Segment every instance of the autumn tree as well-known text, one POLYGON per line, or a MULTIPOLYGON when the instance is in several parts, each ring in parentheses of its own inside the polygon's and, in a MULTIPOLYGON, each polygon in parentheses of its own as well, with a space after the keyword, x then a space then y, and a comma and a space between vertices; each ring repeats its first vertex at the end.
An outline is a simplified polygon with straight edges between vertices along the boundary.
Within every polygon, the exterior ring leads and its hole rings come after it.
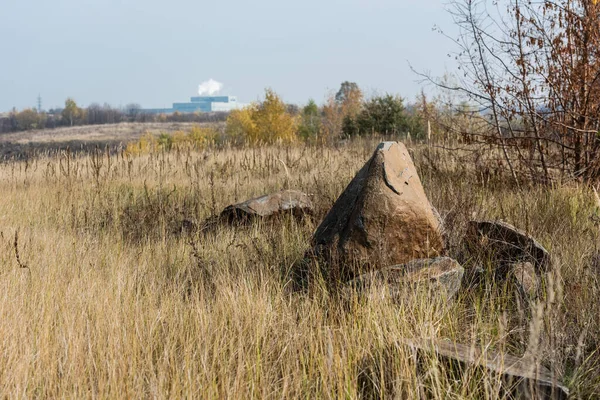
POLYGON ((276 93, 271 89, 265 89, 265 99, 259 104, 254 113, 252 118, 256 126, 258 139, 262 142, 271 143, 278 141, 287 142, 291 142, 295 140, 296 128, 296 120, 288 111, 286 105, 276 93))
POLYGON ((16 124, 18 130, 24 130, 41 129, 45 127, 45 123, 47 118, 46 114, 38 112, 35 108, 30 108, 21 111, 15 114, 16 124))
POLYGON ((84 114, 82 109, 78 107, 74 99, 68 98, 65 102, 65 106, 62 112, 62 118, 71 126, 72 126, 81 120, 84 114))
POLYGON ((253 119, 253 116, 256 110, 256 105, 250 105, 242 109, 236 110, 232 110, 226 120, 226 133, 229 140, 236 144, 251 143, 257 143, 258 139, 256 125, 253 119))
POLYGON ((242 140, 247 143, 254 144, 282 142, 292 142, 296 139, 297 123, 296 118, 288 112, 288 107, 272 89, 265 89, 265 99, 258 104, 251 105, 241 110, 233 110, 227 119, 226 131, 229 137, 238 141, 242 140))
POLYGON ((354 121, 361 110, 364 95, 356 83, 345 81, 341 85, 339 90, 334 94, 330 94, 323 108, 323 116, 321 129, 322 135, 322 140, 327 141, 331 141, 341 136, 343 132, 345 121, 354 121))
POLYGON ((488 120, 487 130, 479 130, 471 137, 474 142, 497 145, 516 182, 525 175, 537 181, 548 182, 558 173, 595 181, 600 177, 600 120, 600 4, 589 0, 544 0, 537 2, 522 0, 500 0, 495 8, 489 8, 484 0, 456 0, 451 5, 450 11, 460 31, 458 38, 451 38, 458 47, 455 55, 460 67, 459 81, 455 84, 436 83, 442 88, 462 93, 488 120))

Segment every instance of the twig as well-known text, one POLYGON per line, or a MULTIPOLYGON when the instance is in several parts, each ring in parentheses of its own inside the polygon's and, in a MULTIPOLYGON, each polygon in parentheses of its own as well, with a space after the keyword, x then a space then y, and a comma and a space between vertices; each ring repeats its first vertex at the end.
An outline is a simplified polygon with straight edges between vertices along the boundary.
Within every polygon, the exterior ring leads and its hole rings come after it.
POLYGON ((20 268, 30 269, 29 268, 29 267, 21 261, 18 245, 18 230, 16 230, 15 233, 14 244, 14 248, 15 252, 16 260, 20 268))

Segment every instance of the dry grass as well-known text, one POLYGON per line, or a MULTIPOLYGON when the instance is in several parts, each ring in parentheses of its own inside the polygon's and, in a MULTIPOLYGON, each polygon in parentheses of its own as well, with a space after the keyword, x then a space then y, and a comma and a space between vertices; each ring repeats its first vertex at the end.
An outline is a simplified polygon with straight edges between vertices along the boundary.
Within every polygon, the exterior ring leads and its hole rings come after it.
POLYGON ((600 272, 592 261, 599 240, 593 192, 582 186, 513 189, 503 178, 454 161, 449 155, 418 147, 414 152, 429 197, 448 222, 450 254, 472 269, 473 258, 460 242, 465 224, 472 216, 501 218, 531 232, 552 252, 555 272, 549 276, 545 296, 529 310, 516 300, 510 287, 487 279, 479 286, 464 290, 453 304, 410 295, 399 305, 384 301, 341 300, 317 282, 303 292, 289 291, 292 266, 302 258, 317 223, 375 147, 374 141, 354 142, 335 148, 306 147, 220 150, 201 153, 167 153, 128 158, 100 155, 77 158, 62 157, 0 164, 0 393, 2 397, 199 398, 356 398, 359 394, 359 377, 385 369, 383 388, 393 386, 406 398, 500 398, 498 378, 473 368, 458 382, 434 358, 425 362, 426 375, 417 375, 413 357, 399 349, 392 357, 383 350, 398 338, 444 338, 522 354, 530 342, 539 362, 564 377, 572 392, 584 398, 597 397, 600 389, 599 341, 600 272), (284 187, 288 186, 314 194, 317 208, 316 220, 288 221, 244 227, 220 227, 214 231, 186 234, 181 228, 184 220, 199 223, 228 204, 284 187))
POLYGON ((48 143, 56 143, 76 141, 119 142, 125 143, 130 141, 137 140, 143 135, 148 132, 155 134, 163 132, 170 133, 181 130, 189 130, 192 126, 203 125, 196 123, 173 122, 161 123, 128 123, 109 124, 103 125, 91 125, 68 127, 64 127, 53 129, 35 130, 12 133, 8 133, 0 135, 0 143, 7 142, 18 144, 26 144, 35 143, 39 144, 48 143))

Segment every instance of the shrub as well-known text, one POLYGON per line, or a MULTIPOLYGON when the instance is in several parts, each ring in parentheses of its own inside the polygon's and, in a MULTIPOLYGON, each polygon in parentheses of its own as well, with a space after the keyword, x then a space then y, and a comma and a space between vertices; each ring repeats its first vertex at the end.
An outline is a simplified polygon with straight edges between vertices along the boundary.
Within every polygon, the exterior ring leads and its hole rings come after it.
POLYGON ((255 112, 256 107, 255 105, 251 105, 239 110, 233 110, 227 118, 226 127, 226 132, 228 139, 235 143, 241 143, 248 142, 252 143, 257 142, 256 125, 252 117, 255 112))
POLYGON ((159 149, 159 142, 155 136, 149 132, 144 135, 136 142, 129 143, 126 148, 126 153, 133 155, 146 154, 154 152, 159 149))
POLYGON ((172 147, 173 141, 173 137, 167 133, 161 133, 158 138, 158 143, 159 147, 166 150, 170 150, 172 147))

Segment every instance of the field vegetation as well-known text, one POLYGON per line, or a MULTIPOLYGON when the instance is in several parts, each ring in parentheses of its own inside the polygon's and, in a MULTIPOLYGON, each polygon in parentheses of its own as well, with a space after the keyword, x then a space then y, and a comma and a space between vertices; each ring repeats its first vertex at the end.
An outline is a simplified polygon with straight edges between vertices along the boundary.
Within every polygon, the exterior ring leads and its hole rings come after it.
POLYGON ((550 250, 554 267, 541 298, 530 305, 521 302, 510 285, 496 282, 489 276, 478 284, 467 282, 454 301, 409 292, 401 302, 342 296, 317 278, 301 291, 293 287, 293 267, 302 259, 315 228, 341 191, 370 155, 381 137, 356 138, 336 145, 280 144, 259 147, 177 148, 135 154, 98 152, 76 158, 70 153, 0 164, 0 354, 3 397, 45 397, 339 398, 383 394, 393 386, 406 398, 501 398, 499 378, 474 367, 458 380, 434 357, 418 361, 402 347, 388 350, 395 341, 412 338, 454 340, 485 350, 500 349, 522 356, 528 348, 537 361, 563 378, 574 395, 593 399, 600 391, 599 342, 600 270, 595 260, 599 237, 599 211, 591 188, 578 182, 557 186, 514 185, 510 174, 490 157, 466 164, 459 154, 420 144, 410 147, 429 197, 445 219, 450 254, 470 270, 477 267, 462 240, 467 220, 474 218, 502 219, 528 231, 550 250), (244 226, 217 225, 202 230, 203 221, 234 202, 287 187, 311 193, 315 203, 315 216, 300 221, 290 218, 244 226))
MULTIPOLYGON (((263 100, 210 121, 211 115, 161 116, 155 129, 136 130, 129 142, 94 143, 79 155, 65 139, 50 152, 41 143, 8 134, 0 143, 4 155, 0 170, 0 393, 5 397, 372 398, 380 397, 466 399, 510 398, 497 375, 473 365, 461 375, 435 357, 418 357, 400 343, 410 339, 460 342, 485 352, 495 350, 526 357, 539 367, 547 368, 569 388, 572 398, 599 398, 600 389, 600 199, 596 190, 600 174, 599 3, 586 0, 500 3, 493 13, 483 0, 461 0, 448 4, 460 32, 453 40, 461 73, 439 79, 420 74, 443 90, 434 98, 421 94, 412 104, 392 93, 366 97, 356 83, 346 81, 319 106, 311 99, 302 107, 287 104, 270 88, 263 100), (443 218, 447 253, 466 269, 463 286, 454 300, 428 292, 407 290, 397 301, 340 289, 339 282, 327 282, 315 267, 298 282, 297 267, 313 267, 305 258, 313 232, 344 188, 383 139, 407 142, 429 199, 443 218), (538 298, 524 297, 510 281, 495 279, 493 263, 464 241, 468 221, 475 219, 503 220, 535 237, 551 253, 551 265, 538 298), (301 220, 291 216, 241 225, 220 223, 215 218, 226 205, 282 189, 298 189, 311 195, 315 206, 314 214, 301 220), (29 143, 38 151, 24 153, 19 146, 29 143), (173 125, 173 121, 208 123, 173 125)), ((77 125, 116 122, 112 107, 81 108, 71 98, 51 120, 75 132, 77 125)), ((13 111, 0 127, 4 131, 32 130, 28 135, 39 135, 49 116, 33 110, 13 111)), ((144 122, 133 106, 126 121, 144 122)), ((105 125, 109 131, 123 125, 105 125)))

